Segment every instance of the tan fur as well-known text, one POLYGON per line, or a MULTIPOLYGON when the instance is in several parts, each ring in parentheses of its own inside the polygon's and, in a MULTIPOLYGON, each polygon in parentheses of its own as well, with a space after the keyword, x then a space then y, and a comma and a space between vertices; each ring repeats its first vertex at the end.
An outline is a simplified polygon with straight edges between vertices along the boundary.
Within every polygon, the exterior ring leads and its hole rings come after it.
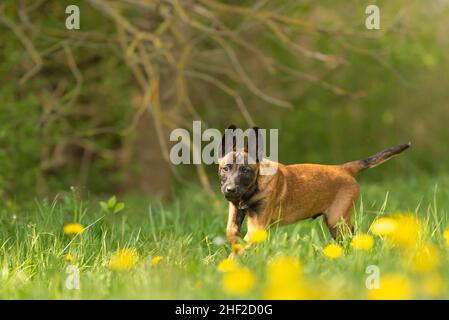
MULTIPOLYGON (((277 172, 272 175, 258 175, 257 182, 259 191, 248 200, 248 210, 240 210, 234 203, 229 202, 229 213, 227 229, 227 237, 230 242, 235 242, 240 234, 240 227, 244 217, 247 216, 247 234, 244 239, 249 241, 249 235, 256 229, 266 229, 274 225, 286 225, 322 214, 334 239, 342 230, 337 230, 337 223, 342 219, 350 229, 352 229, 351 218, 359 193, 359 186, 354 176, 361 170, 385 161, 397 153, 387 154, 383 151, 368 159, 355 161, 340 165, 299 164, 287 165, 272 162, 264 159, 258 166, 263 167, 277 166, 277 172), (264 204, 260 210, 251 209, 251 205, 259 202, 264 204)), ((236 151, 229 154, 220 161, 219 166, 223 166, 236 151)))
POLYGON ((266 191, 260 193, 259 198, 267 197, 267 206, 261 214, 248 212, 248 231, 259 228, 266 228, 272 225, 287 225, 320 214, 324 214, 328 226, 333 230, 339 219, 343 218, 350 227, 351 225, 350 219, 353 207, 359 195, 359 185, 353 176, 341 166, 311 164, 283 165, 278 163, 278 170, 274 176, 258 176, 259 189, 266 191))

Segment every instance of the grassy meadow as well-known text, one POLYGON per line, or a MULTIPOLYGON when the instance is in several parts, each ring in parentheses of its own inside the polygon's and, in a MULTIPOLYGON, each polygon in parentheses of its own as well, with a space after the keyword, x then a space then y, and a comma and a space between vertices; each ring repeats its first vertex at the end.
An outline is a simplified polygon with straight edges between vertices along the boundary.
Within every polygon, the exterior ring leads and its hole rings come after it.
POLYGON ((374 241, 373 247, 365 241, 355 248, 350 237, 343 239, 341 255, 333 246, 325 256, 323 249, 333 242, 321 219, 303 221, 290 226, 270 229, 266 240, 238 255, 234 261, 225 260, 232 250, 224 240, 227 213, 225 200, 212 200, 200 189, 194 187, 187 193, 177 195, 175 203, 167 204, 139 195, 121 197, 111 206, 97 198, 80 198, 75 189, 52 199, 23 203, 6 202, 1 204, 0 253, 0 299, 158 299, 287 298, 322 299, 413 298, 422 299, 449 298, 449 247, 443 233, 449 226, 447 209, 449 205, 449 176, 434 178, 424 177, 393 178, 378 182, 361 181, 362 190, 354 220, 357 233, 369 233, 374 241), (369 231, 372 222, 380 217, 393 215, 403 211, 420 221, 414 230, 401 223, 396 226, 396 232, 407 227, 407 237, 396 243, 392 242, 388 236, 378 236, 369 231), (365 285, 367 276, 366 269, 369 265, 377 266, 380 273, 380 289, 370 291, 365 285), (68 289, 66 283, 70 273, 70 266, 77 266, 79 270, 79 289, 68 289), (116 204, 123 201, 125 205, 123 210, 116 204))
POLYGON ((449 1, 410 0, 342 1, 320 0, 181 0, 80 0, 0 1, 0 257, 0 299, 449 299, 449 180, 447 143, 449 115, 449 1), (268 154, 283 163, 338 163, 365 158, 385 148, 412 141, 413 149, 377 169, 360 174, 361 195, 353 218, 356 236, 346 235, 340 243, 333 241, 321 217, 256 233, 251 241, 257 244, 245 249, 246 243, 231 246, 226 242, 227 202, 219 193, 216 165, 176 165, 171 156, 177 137, 193 153, 210 145, 204 130, 214 128, 222 132, 232 124, 244 129, 256 126, 269 130, 277 129, 278 142, 270 132, 268 154), (197 133, 193 121, 201 121, 201 138, 197 133), (374 17, 381 24, 374 28, 367 27, 374 17))

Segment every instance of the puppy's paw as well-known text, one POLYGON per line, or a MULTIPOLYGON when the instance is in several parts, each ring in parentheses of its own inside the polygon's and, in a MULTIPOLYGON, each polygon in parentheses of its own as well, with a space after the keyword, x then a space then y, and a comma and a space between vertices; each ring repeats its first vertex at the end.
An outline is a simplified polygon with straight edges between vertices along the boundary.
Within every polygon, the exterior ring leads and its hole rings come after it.
POLYGON ((228 257, 228 259, 233 260, 235 260, 237 256, 237 254, 233 252, 232 251, 228 257))

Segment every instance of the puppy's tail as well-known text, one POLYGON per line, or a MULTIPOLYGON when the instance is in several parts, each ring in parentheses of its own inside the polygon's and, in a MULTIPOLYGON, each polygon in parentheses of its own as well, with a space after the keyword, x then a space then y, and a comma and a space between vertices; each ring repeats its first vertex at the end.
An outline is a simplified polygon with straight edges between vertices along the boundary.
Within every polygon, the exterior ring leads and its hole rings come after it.
POLYGON ((375 167, 385 162, 394 156, 399 154, 410 147, 412 143, 408 142, 410 143, 403 144, 386 149, 366 159, 362 160, 358 160, 346 163, 341 166, 354 176, 361 171, 370 168, 375 167))

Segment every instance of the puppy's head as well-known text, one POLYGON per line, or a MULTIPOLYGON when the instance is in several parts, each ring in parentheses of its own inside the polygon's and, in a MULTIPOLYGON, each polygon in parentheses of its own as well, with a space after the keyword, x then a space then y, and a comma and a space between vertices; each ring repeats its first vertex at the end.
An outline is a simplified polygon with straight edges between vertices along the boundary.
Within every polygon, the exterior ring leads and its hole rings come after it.
POLYGON ((257 180, 259 172, 259 163, 263 156, 263 152, 262 148, 263 144, 261 135, 257 128, 253 128, 244 132, 233 125, 226 129, 221 141, 219 164, 219 174, 221 187, 221 191, 227 200, 232 202, 236 202, 240 200, 246 195, 252 192, 257 186, 257 180), (245 138, 248 138, 245 144, 245 138), (240 138, 241 143, 238 142, 240 138))

